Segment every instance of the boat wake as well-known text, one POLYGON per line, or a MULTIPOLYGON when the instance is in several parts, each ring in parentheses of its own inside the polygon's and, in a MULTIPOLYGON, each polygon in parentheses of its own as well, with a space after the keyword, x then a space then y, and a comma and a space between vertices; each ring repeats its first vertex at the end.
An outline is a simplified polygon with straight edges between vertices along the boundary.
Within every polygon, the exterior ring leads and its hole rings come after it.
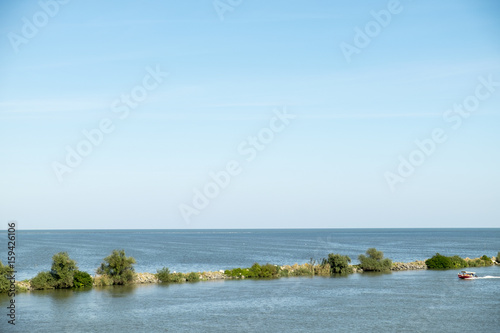
POLYGON ((476 277, 479 279, 489 279, 500 278, 500 276, 486 276, 482 277, 476 277))

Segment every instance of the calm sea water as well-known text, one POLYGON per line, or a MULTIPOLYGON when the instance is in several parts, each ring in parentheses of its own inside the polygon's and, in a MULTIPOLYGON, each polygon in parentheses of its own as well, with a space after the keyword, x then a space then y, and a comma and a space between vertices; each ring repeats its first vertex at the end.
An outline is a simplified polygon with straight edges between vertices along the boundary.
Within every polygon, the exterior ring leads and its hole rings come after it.
MULTIPOLYGON (((192 284, 97 288, 87 291, 60 290, 25 293, 16 295, 17 324, 13 331, 6 318, 8 298, 0 295, 0 332, 185 332, 259 332, 263 331, 314 332, 340 331, 445 332, 472 330, 483 332, 498 332, 500 325, 500 277, 463 281, 456 278, 457 270, 395 272, 391 274, 356 274, 341 278, 286 278, 277 280, 200 282, 192 284)), ((354 259, 369 247, 375 247, 397 262, 428 258, 435 253, 475 257, 485 254, 491 256, 500 251, 500 229, 316 229, 312 230, 231 230, 43 231, 18 231, 17 243, 18 279, 33 277, 38 271, 50 269, 52 254, 66 250, 82 270, 93 273, 104 257, 117 247, 137 259, 136 271, 153 272, 164 266, 177 271, 204 271, 249 266, 254 262, 288 264, 307 262, 311 257, 318 260, 332 252, 347 254, 354 259)), ((481 276, 500 276, 500 266, 474 269, 481 276)))

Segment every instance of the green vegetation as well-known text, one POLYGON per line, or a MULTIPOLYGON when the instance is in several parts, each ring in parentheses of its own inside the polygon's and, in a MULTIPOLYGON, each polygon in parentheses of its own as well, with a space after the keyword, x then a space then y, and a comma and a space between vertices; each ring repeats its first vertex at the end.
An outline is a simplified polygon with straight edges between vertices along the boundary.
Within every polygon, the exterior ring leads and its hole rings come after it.
POLYGON ((478 267, 489 266, 493 265, 493 261, 488 256, 484 255, 483 256, 479 258, 473 259, 468 260, 467 263, 469 267, 478 267))
POLYGON ((493 265, 492 259, 485 255, 484 254, 481 258, 469 259, 468 258, 464 259, 456 255, 450 257, 446 256, 436 253, 433 257, 425 261, 426 264, 429 269, 454 269, 470 267, 478 267, 489 266, 493 265))
POLYGON ((200 281, 200 277, 199 273, 193 272, 192 272, 186 275, 186 281, 189 282, 196 282, 200 281))
POLYGON ((374 248, 369 248, 366 252, 367 256, 363 255, 359 255, 358 259, 360 262, 359 267, 366 271, 389 272, 392 266, 392 260, 387 258, 382 258, 384 257, 383 252, 379 251, 374 248))
POLYGON ((280 276, 279 271, 280 270, 278 266, 274 265, 268 263, 262 266, 255 262, 249 270, 249 278, 277 278, 280 276))
POLYGON ((352 267, 350 267, 349 262, 350 264, 351 260, 348 256, 339 254, 330 253, 327 259, 323 259, 323 265, 328 264, 329 264, 330 268, 330 273, 331 275, 338 274, 344 275, 352 273, 353 271, 352 267))
POLYGON ((158 270, 156 276, 160 282, 164 283, 168 283, 171 282, 170 279, 171 274, 168 267, 163 267, 162 269, 158 270))
MULTIPOLYGON (((353 273, 356 266, 365 271, 389 272, 393 266, 392 260, 385 258, 383 252, 371 248, 366 251, 366 255, 360 255, 358 258, 361 264, 352 266, 350 257, 339 254, 331 253, 318 264, 311 258, 309 262, 301 265, 296 264, 280 266, 269 264, 261 265, 255 262, 250 268, 235 268, 224 272, 225 277, 218 272, 209 272, 171 273, 168 267, 157 270, 156 277, 162 283, 198 282, 202 279, 223 278, 229 277, 236 278, 269 279, 284 277, 309 276, 347 275, 353 273)), ((134 266, 136 262, 134 258, 125 256, 125 250, 113 250, 111 254, 104 259, 97 271, 98 276, 94 278, 86 272, 79 271, 76 262, 70 258, 66 252, 61 252, 54 255, 51 270, 39 272, 33 279, 25 281, 16 287, 16 291, 24 291, 31 283, 31 288, 37 290, 68 288, 82 288, 95 286, 123 285, 133 282, 135 275, 134 266)), ((426 260, 425 263, 429 269, 446 269, 489 266, 493 265, 495 261, 486 255, 476 259, 462 258, 458 256, 444 256, 437 253, 431 258, 426 260)), ((10 282, 7 278, 12 272, 11 268, 0 261, 0 293, 10 290, 10 282)), ((500 260, 500 252, 496 256, 496 261, 500 260)))
POLYGON ((157 270, 156 277, 163 283, 173 283, 192 282, 196 282, 200 281, 200 274, 195 272, 187 273, 188 274, 178 273, 170 273, 170 270, 166 267, 161 268, 163 269, 157 270))
POLYGON ((97 270, 97 274, 105 275, 112 279, 112 284, 117 285, 122 285, 127 284, 133 281, 134 277, 134 268, 133 266, 136 262, 133 257, 126 257, 124 250, 113 250, 112 254, 105 258, 103 263, 101 265, 97 270))
POLYGON ((56 284, 56 281, 54 277, 51 273, 52 272, 44 271, 43 272, 39 272, 31 281, 31 287, 36 290, 39 290, 54 289, 56 284))
POLYGON ((59 289, 77 287, 75 288, 86 286, 92 286, 92 279, 88 273, 79 271, 76 262, 70 258, 66 252, 59 252, 52 257, 53 262, 50 271, 39 272, 30 282, 32 288, 41 290, 50 289, 59 289))
POLYGON ((499 263, 500 263, 500 250, 497 254, 496 258, 496 262, 499 263))
POLYGON ((170 282, 175 283, 181 283, 186 281, 186 280, 183 273, 172 273, 170 276, 170 282))
POLYGON ((69 255, 65 252, 61 252, 54 255, 52 259, 53 259, 52 267, 50 272, 54 278, 55 282, 54 288, 69 288, 73 287, 74 273, 78 268, 75 261, 69 258, 69 255))
MULTIPOLYGON (((225 274, 232 277, 240 278, 244 277, 245 278, 277 278, 281 276, 279 267, 268 263, 262 266, 258 263, 254 263, 250 268, 236 268, 232 270, 226 270, 225 274)), ((308 270, 308 274, 311 274, 310 270, 308 270)))
MULTIPOLYGON (((438 253, 437 253, 431 258, 426 260, 425 263, 429 269, 441 269, 458 268, 453 266, 452 262, 451 257, 447 257, 442 255, 438 253)), ((465 267, 467 266, 462 266, 465 267)))
POLYGON ((8 292, 10 288, 10 281, 7 279, 13 272, 9 265, 3 265, 1 261, 0 262, 0 293, 4 292, 8 292))
POLYGON ((224 274, 231 277, 239 278, 244 277, 248 277, 250 273, 248 268, 243 268, 245 269, 239 268, 234 268, 236 269, 229 270, 225 270, 224 274))
POLYGON ((104 275, 96 276, 94 279, 94 285, 97 286, 109 286, 113 285, 113 279, 107 275, 103 274, 104 275))
POLYGON ((91 276, 86 272, 80 271, 78 270, 74 272, 73 288, 83 288, 92 287, 93 284, 93 280, 91 276))

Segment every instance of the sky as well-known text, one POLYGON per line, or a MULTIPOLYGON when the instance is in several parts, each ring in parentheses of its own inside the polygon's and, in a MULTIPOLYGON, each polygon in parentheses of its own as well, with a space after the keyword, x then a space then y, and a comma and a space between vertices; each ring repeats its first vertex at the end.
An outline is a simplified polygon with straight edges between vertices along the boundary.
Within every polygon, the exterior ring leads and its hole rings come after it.
POLYGON ((377 1, 278 0, 94 1, 44 0, 0 3, 0 221, 17 221, 19 229, 150 229, 271 228, 359 228, 500 227, 500 149, 500 4, 496 1, 377 1))

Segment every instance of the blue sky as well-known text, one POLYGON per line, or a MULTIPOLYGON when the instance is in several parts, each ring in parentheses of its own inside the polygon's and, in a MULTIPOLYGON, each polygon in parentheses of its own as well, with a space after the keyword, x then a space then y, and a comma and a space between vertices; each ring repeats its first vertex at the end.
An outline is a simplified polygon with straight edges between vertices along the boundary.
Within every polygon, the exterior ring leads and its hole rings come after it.
POLYGON ((212 0, 122 2, 118 1, 43 1, 45 9, 36 1, 1 3, 0 37, 0 221, 17 220, 21 229, 144 228, 447 227, 499 227, 500 143, 500 88, 494 84, 500 81, 500 5, 495 1, 364 1, 220 1, 234 6, 220 17, 212 0), (71 172, 58 176, 53 164, 66 165, 67 146, 74 150, 87 139, 81 131, 96 129, 104 118, 114 127, 71 172), (267 128, 274 117, 283 111, 295 116, 250 162, 237 148, 267 128), (201 209, 194 208, 195 188, 202 193, 211 180, 210 173, 223 171, 230 160, 238 162, 241 170, 201 209), (401 159, 420 154, 414 141, 430 139, 435 128, 443 130, 447 141, 438 144, 407 177, 398 173, 401 159), (112 105, 125 107, 121 96, 143 91, 143 79, 156 69, 166 74, 123 119, 112 105), (485 95, 457 128, 444 115, 457 104, 473 101, 477 88, 485 95), (347 59, 340 46, 345 43, 356 47, 357 27, 366 35, 376 24, 369 43, 347 59), (382 27, 370 13, 389 12, 391 5, 398 9, 382 27), (400 180, 390 185, 388 172, 400 180), (190 207, 188 219, 180 207, 190 207), (490 91, 482 82, 490 80, 490 91))

